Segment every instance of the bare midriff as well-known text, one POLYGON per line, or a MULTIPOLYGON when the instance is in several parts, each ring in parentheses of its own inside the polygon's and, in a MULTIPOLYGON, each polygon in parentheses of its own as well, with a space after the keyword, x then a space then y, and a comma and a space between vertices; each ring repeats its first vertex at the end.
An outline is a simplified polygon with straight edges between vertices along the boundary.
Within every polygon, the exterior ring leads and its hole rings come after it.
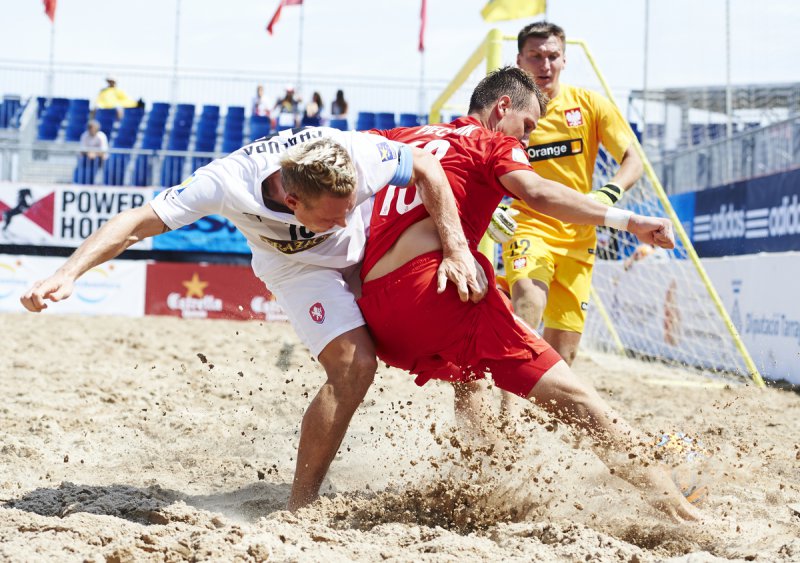
POLYGON ((364 281, 370 281, 381 277, 395 270, 416 257, 442 248, 441 241, 433 221, 430 217, 426 218, 412 225, 405 230, 389 250, 383 255, 365 277, 364 281))

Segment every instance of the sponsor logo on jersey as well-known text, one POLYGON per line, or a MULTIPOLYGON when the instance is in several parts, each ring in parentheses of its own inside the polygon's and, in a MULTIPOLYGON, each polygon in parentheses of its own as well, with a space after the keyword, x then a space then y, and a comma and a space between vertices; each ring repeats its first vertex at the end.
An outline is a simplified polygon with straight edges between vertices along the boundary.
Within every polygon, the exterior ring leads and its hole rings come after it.
POLYGON ((320 302, 316 302, 310 307, 309 312, 311 319, 318 324, 322 324, 325 320, 325 310, 323 306, 320 302))
POLYGON ((577 127, 583 125, 582 113, 580 107, 568 109, 564 111, 565 119, 568 127, 577 127))
POLYGON ((196 180, 195 174, 193 174, 183 181, 175 190, 175 195, 179 195, 196 180))
POLYGON ((516 271, 525 268, 527 265, 527 259, 525 256, 514 259, 512 263, 512 268, 516 271))
POLYGON ((511 156, 514 161, 526 164, 528 163, 528 159, 525 152, 519 148, 513 148, 511 156))
POLYGON ((389 143, 381 142, 376 145, 380 153, 381 157, 381 162, 386 162, 390 160, 395 160, 398 156, 389 143))
POLYGON ((279 240, 269 238, 263 235, 258 236, 264 242, 284 254, 295 254, 313 248, 326 241, 333 233, 329 233, 314 238, 301 240, 279 240))
POLYGON ((528 161, 534 162, 578 154, 583 153, 583 144, 582 139, 570 139, 539 145, 529 146, 527 149, 528 161))

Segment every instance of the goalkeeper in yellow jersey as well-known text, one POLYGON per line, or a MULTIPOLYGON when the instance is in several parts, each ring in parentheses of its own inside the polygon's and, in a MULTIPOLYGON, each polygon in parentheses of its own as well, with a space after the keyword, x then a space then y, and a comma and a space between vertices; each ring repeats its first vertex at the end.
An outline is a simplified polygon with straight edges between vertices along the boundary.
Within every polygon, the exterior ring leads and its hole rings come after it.
MULTIPOLYGON (((598 93, 560 83, 560 75, 566 64, 564 30, 557 25, 542 21, 525 26, 518 34, 517 65, 532 74, 538 87, 550 98, 546 114, 531 135, 527 153, 534 171, 543 177, 569 186, 608 205, 615 205, 643 174, 642 162, 632 143, 633 135, 625 119, 610 101, 598 93), (621 166, 608 183, 593 192, 593 172, 600 144, 621 166)), ((535 329, 544 320, 544 338, 569 365, 573 362, 579 346, 589 302, 591 280, 596 244, 595 227, 565 223, 536 211, 516 199, 508 212, 496 211, 488 234, 502 244, 506 276, 515 312, 535 329)), ((457 402, 477 410, 485 408, 483 401, 475 392, 481 383, 474 383, 457 390, 457 402)))

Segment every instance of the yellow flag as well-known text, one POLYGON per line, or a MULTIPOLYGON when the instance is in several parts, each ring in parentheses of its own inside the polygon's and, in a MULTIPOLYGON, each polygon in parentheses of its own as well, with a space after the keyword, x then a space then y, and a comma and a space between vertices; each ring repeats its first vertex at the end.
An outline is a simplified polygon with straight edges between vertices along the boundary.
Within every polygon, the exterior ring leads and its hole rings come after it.
POLYGON ((534 16, 544 13, 546 9, 546 0, 489 0, 480 13, 485 21, 490 22, 505 20, 510 20, 534 16))

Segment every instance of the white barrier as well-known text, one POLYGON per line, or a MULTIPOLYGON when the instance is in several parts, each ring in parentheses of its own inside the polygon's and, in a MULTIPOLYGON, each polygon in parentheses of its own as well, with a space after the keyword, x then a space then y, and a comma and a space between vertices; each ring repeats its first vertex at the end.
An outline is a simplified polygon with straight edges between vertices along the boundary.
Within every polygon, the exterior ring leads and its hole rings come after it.
MULTIPOLYGON (((56 303, 48 303, 47 312, 62 314, 111 315, 139 317, 144 315, 145 301, 146 263, 142 261, 113 260, 86 272, 76 284, 73 294, 69 299, 56 303)), ((65 262, 65 258, 26 256, 0 255, 0 312, 21 312, 25 310, 18 300, 30 285, 50 275, 65 262)))
POLYGON ((702 260, 720 296, 762 375, 770 379, 785 379, 795 384, 800 384, 800 300, 797 296, 797 281, 800 277, 800 252, 791 252, 718 258, 707 258, 702 260))

